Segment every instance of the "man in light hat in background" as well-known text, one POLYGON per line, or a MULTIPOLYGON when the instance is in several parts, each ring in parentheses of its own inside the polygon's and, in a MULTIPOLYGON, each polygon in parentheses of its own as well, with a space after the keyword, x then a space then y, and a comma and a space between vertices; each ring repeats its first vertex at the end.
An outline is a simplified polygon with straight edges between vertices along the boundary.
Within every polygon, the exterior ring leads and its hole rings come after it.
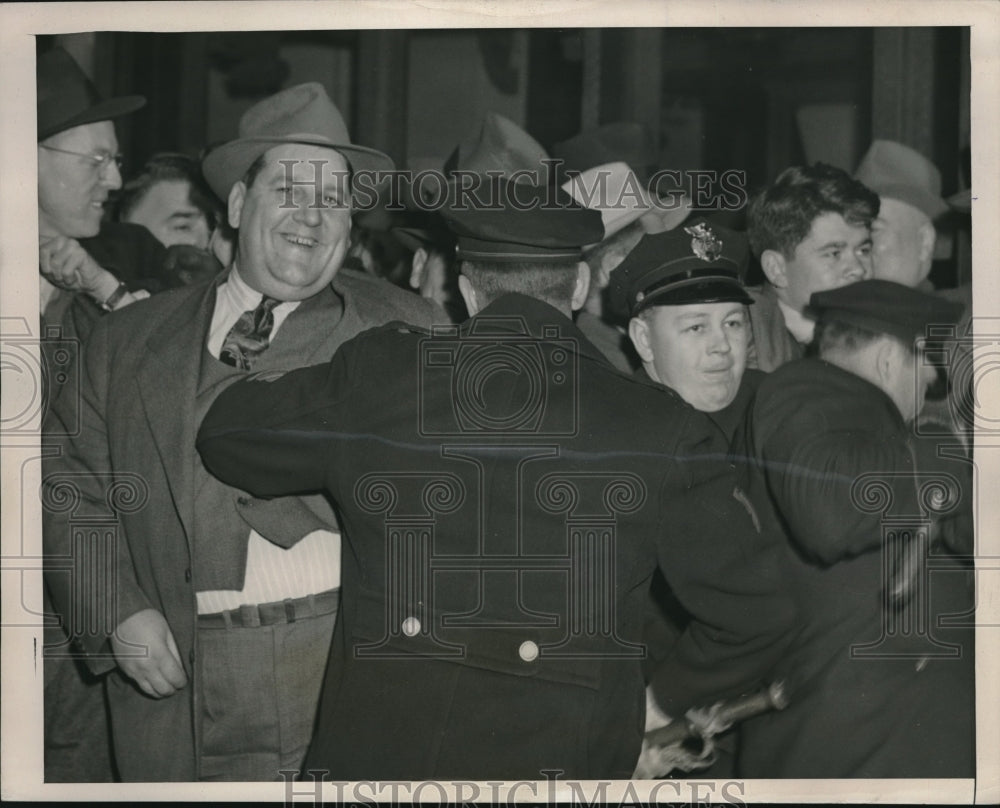
MULTIPOLYGON (((590 268, 590 292, 576 319, 578 327, 604 354, 614 366, 626 373, 632 373, 640 364, 628 341, 622 324, 606 304, 608 280, 612 272, 646 233, 656 233, 671 230, 686 219, 691 210, 687 199, 669 200, 654 199, 627 162, 617 161, 595 166, 573 176, 562 184, 562 188, 580 204, 599 212, 604 222, 604 238, 596 244, 589 244, 582 255, 590 268)), ((582 148, 583 138, 577 138, 582 148)))
MULTIPOLYGON (((657 188, 649 189, 660 158, 648 127, 636 122, 623 121, 606 124, 582 131, 573 137, 555 144, 552 149, 552 155, 558 162, 559 176, 569 178, 577 174, 585 174, 613 163, 624 163, 634 176, 625 181, 630 188, 634 181, 640 184, 645 208, 639 216, 642 232, 659 233, 673 228, 690 214, 691 199, 680 187, 664 181, 669 179, 667 175, 657 174, 657 188), (666 190, 661 199, 655 196, 666 190)), ((566 180, 561 179, 560 184, 566 189, 566 180)))
MULTIPOLYGON (((893 281, 928 292, 936 291, 928 277, 934 260, 938 234, 935 223, 950 209, 949 204, 941 195, 941 174, 932 162, 915 150, 895 141, 875 140, 860 162, 855 177, 880 196, 879 214, 872 224, 873 277, 893 281)), ((940 381, 931 391, 926 411, 922 415, 923 431, 934 431, 926 423, 932 420, 961 436, 972 429, 956 414, 966 408, 971 389, 959 379, 947 380, 947 372, 943 369, 940 381)), ((960 339, 967 335, 972 313, 971 285, 963 284, 956 288, 938 290, 937 295, 965 306, 964 315, 956 326, 956 361, 962 363, 970 360, 966 347, 972 341, 960 339)))
POLYGON ((664 667, 666 708, 678 715, 704 697, 742 688, 745 669, 730 662, 752 657, 759 673, 775 662, 792 617, 765 569, 747 562, 741 547, 755 540, 752 516, 737 499, 722 437, 703 415, 642 381, 618 373, 571 321, 588 293, 581 246, 599 241, 604 231, 599 213, 565 202, 545 205, 552 190, 502 182, 503 208, 464 206, 444 211, 458 244, 460 290, 472 317, 460 327, 432 334, 391 327, 362 334, 327 364, 290 373, 275 381, 247 380, 223 392, 205 418, 197 440, 205 465, 222 478, 260 495, 326 488, 345 521, 344 600, 314 738, 304 766, 316 776, 336 779, 544 779, 546 769, 570 778, 627 778, 632 774, 642 741, 642 620, 646 594, 657 560, 694 619, 664 667), (411 530, 406 514, 419 515, 411 530))
POLYGON ((790 362, 763 379, 752 408, 748 449, 787 527, 789 539, 785 580, 799 607, 798 632, 778 671, 790 684, 789 708, 744 722, 739 775, 752 778, 971 777, 974 771, 973 631, 969 620, 973 570, 943 553, 926 535, 936 475, 925 475, 914 466, 909 425, 919 412, 934 370, 921 360, 917 342, 930 328, 955 324, 962 310, 957 305, 887 280, 867 280, 811 295, 810 305, 817 318, 818 357, 790 362))
POLYGON ((747 228, 751 247, 767 279, 761 288, 749 290, 756 301, 750 312, 753 339, 748 360, 749 366, 770 372, 790 360, 802 357, 812 339, 815 323, 806 310, 810 295, 872 277, 871 225, 879 210, 879 196, 842 170, 822 163, 811 166, 794 166, 784 170, 773 183, 752 200, 748 211, 747 228))
POLYGON ((936 166, 919 152, 900 143, 886 140, 874 140, 855 171, 855 178, 880 196, 879 214, 872 224, 872 243, 873 277, 896 282, 925 291, 934 290, 928 279, 935 253, 936 233, 934 221, 948 211, 948 205, 941 196, 941 175, 936 166))
POLYGON ((141 507, 120 509, 117 540, 105 561, 116 577, 108 592, 90 582, 80 594, 65 576, 49 574, 57 609, 74 623, 92 671, 107 674, 116 759, 123 780, 279 780, 279 770, 298 768, 310 739, 320 685, 339 602, 340 552, 338 529, 328 503, 320 497, 257 501, 213 478, 200 464, 194 446, 195 426, 219 390, 250 370, 285 370, 330 358, 341 344, 367 328, 397 319, 427 325, 443 316, 434 305, 378 279, 340 268, 348 247, 352 193, 350 177, 363 170, 391 170, 391 159, 379 152, 352 144, 341 116, 319 83, 288 88, 254 105, 241 118, 238 138, 209 152, 202 167, 213 192, 228 202, 228 221, 239 232, 230 271, 216 279, 158 295, 99 322, 81 355, 81 429, 75 434, 65 426, 75 415, 64 400, 55 402, 52 433, 59 450, 44 466, 45 546, 47 556, 71 556, 69 514, 58 508, 60 485, 75 484, 80 503, 72 515, 106 513, 108 475, 129 483, 141 507), (82 614, 69 612, 74 596, 87 607, 82 614))

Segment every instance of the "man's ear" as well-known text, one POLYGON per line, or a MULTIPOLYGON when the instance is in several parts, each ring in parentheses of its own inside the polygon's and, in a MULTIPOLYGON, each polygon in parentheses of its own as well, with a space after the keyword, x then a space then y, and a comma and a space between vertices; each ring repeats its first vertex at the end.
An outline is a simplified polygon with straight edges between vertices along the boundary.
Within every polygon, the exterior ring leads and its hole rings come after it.
POLYGON ((768 249, 763 251, 760 257, 760 261, 761 267, 769 283, 776 288, 784 288, 788 286, 786 259, 782 253, 776 250, 768 249))
POLYGON ((934 256, 934 251, 936 239, 936 231, 932 222, 927 221, 921 224, 918 231, 920 240, 919 258, 921 262, 932 261, 934 256))
POLYGON ((636 316, 630 319, 628 327, 628 333, 636 352, 644 363, 651 364, 653 361, 653 352, 651 346, 651 341, 648 322, 644 318, 636 316))
POLYGON ((409 284, 412 289, 420 291, 428 258, 428 252, 424 247, 420 247, 414 252, 411 263, 411 274, 409 280, 409 284))
POLYGON ((480 308, 477 291, 467 277, 463 274, 459 274, 458 279, 458 285, 460 293, 466 305, 467 310, 470 317, 474 316, 479 312, 480 308))
POLYGON ((230 192, 228 197, 227 218, 230 225, 233 229, 238 229, 240 225, 241 215, 247 189, 245 184, 242 180, 235 183, 230 192))
POLYGON ((590 286, 590 272, 588 264, 581 260, 577 265, 577 276, 571 301, 571 307, 573 311, 579 310, 585 304, 590 286))
POLYGON ((899 371, 900 359, 898 355, 899 347, 895 341, 884 335, 878 342, 874 352, 875 372, 879 381, 879 386, 884 390, 891 390, 896 375, 899 371))

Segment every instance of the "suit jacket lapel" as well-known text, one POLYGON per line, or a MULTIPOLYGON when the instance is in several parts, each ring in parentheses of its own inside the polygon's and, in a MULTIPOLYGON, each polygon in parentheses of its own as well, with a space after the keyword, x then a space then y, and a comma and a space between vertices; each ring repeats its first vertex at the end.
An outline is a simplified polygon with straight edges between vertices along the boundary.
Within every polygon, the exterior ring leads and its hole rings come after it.
POLYGON ((189 541, 193 533, 195 440, 198 425, 195 421, 196 392, 206 336, 214 306, 216 284, 209 284, 180 300, 177 306, 153 332, 142 349, 146 352, 138 367, 137 383, 151 433, 157 446, 173 500, 189 541))

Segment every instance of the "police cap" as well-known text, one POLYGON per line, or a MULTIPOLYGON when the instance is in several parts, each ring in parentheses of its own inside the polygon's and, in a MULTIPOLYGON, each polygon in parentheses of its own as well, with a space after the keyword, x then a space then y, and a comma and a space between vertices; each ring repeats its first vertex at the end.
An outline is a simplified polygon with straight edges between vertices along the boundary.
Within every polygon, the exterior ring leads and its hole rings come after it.
POLYGON ((748 259, 748 243, 745 235, 698 218, 685 226, 661 233, 645 235, 610 276, 610 305, 617 314, 633 316, 650 305, 682 305, 696 303, 727 302, 754 303, 742 283, 748 259))
POLYGON ((889 334, 910 343, 916 338, 927 335, 928 325, 954 326, 964 313, 964 305, 887 280, 872 279, 859 281, 836 289, 813 293, 810 299, 809 309, 818 319, 838 321, 874 332, 889 334))

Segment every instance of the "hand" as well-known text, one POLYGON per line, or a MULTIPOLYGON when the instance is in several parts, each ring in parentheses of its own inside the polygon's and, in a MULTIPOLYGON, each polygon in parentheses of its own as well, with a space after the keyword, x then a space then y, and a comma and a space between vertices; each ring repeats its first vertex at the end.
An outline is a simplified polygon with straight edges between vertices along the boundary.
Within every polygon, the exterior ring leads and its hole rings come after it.
POLYGON ((651 744, 647 736, 643 740, 641 752, 632 779, 645 780, 662 778, 676 770, 688 772, 706 768, 715 762, 714 745, 710 737, 702 739, 701 751, 692 751, 691 741, 680 741, 663 746, 651 744))
POLYGON ((118 287, 118 282, 114 275, 103 268, 91 257, 75 239, 59 236, 39 238, 39 264, 42 275, 59 288, 70 291, 87 293, 100 303, 104 300, 118 287))
MULTIPOLYGON (((631 779, 643 780, 654 779, 667 776, 673 770, 691 771, 705 768, 714 762, 714 746, 711 740, 711 735, 703 732, 702 748, 700 753, 694 752, 684 745, 684 739, 662 746, 650 743, 648 733, 672 724, 674 720, 665 714, 658 706, 648 685, 646 691, 646 710, 645 735, 639 759, 631 779)), ((689 725, 693 724, 700 730, 709 723, 702 718, 708 718, 696 710, 689 710, 686 716, 689 725)), ((688 734, 681 731, 680 736, 688 734)))
POLYGON ((148 695, 154 698, 171 696, 188 683, 176 644, 166 620, 160 612, 154 609, 145 609, 131 616, 120 623, 111 639, 112 648, 120 669, 148 695))

